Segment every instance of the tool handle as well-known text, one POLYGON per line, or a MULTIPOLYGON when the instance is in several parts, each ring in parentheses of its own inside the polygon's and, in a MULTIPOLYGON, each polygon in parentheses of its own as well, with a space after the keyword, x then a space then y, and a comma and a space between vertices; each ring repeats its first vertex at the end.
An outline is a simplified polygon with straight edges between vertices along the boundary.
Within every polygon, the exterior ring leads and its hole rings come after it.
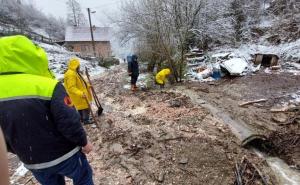
POLYGON ((94 98, 94 100, 96 104, 96 105, 98 108, 102 108, 101 104, 98 97, 97 98, 96 92, 94 88, 90 79, 90 75, 89 75, 87 67, 85 67, 85 69, 86 75, 90 85, 91 85, 92 94, 94 98))
POLYGON ((93 120, 94 120, 97 127, 98 128, 100 128, 99 124, 94 114, 91 106, 87 97, 85 97, 86 103, 87 103, 91 113, 93 120))

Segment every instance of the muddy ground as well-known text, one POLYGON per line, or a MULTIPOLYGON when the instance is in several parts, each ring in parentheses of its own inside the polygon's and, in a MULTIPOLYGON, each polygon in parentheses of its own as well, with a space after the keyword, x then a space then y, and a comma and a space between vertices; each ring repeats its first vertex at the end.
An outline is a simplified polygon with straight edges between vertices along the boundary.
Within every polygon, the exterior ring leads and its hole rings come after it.
MULTIPOLYGON (((98 118, 100 129, 90 126, 86 127, 87 133, 95 148, 88 158, 94 170, 95 185, 136 184, 192 184, 227 185, 235 183, 235 165, 245 157, 261 171, 268 184, 278 184, 265 161, 249 150, 242 148, 238 140, 231 132, 224 122, 216 117, 201 105, 194 102, 185 94, 184 90, 192 91, 198 98, 203 100, 203 104, 209 103, 228 113, 235 119, 241 119, 258 131, 269 136, 284 127, 271 120, 276 113, 270 113, 269 109, 282 103, 277 97, 296 92, 300 82, 298 77, 265 76, 263 73, 255 75, 232 79, 227 79, 208 84, 198 83, 188 83, 162 90, 154 89, 133 93, 123 87, 128 84, 125 66, 120 66, 98 77, 94 81, 96 89, 105 110, 104 115, 98 118), (268 101, 262 104, 256 104, 243 108, 239 107, 237 103, 258 98, 268 98, 268 101)), ((29 174, 19 180, 19 184, 38 184, 29 174)), ((259 178, 248 184, 262 184, 259 178)), ((291 113, 282 113, 289 117, 291 113)), ((282 100, 287 101, 286 95, 282 100)))
POLYGON ((299 106, 300 76, 289 73, 268 74, 261 71, 260 73, 237 78, 226 78, 216 82, 208 83, 187 83, 187 87, 197 92, 202 99, 229 114, 233 119, 242 121, 248 125, 258 134, 266 136, 270 142, 268 144, 270 148, 265 149, 267 152, 274 156, 278 156, 286 161, 290 165, 294 165, 298 169, 300 169, 300 135, 299 106), (266 99, 267 101, 252 104, 242 107, 240 105, 241 103, 261 99, 266 99), (283 111, 287 108, 291 108, 291 111, 283 111), (291 107, 296 107, 292 109, 291 107))

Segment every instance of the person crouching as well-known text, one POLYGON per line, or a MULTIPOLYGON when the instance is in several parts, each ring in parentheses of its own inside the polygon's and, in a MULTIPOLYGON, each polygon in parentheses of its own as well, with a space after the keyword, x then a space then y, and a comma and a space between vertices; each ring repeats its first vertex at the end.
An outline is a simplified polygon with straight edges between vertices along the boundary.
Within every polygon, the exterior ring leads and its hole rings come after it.
POLYGON ((155 77, 156 84, 160 85, 161 90, 163 88, 164 88, 165 85, 168 77, 171 73, 171 70, 169 68, 165 68, 167 69, 164 69, 157 73, 155 77))

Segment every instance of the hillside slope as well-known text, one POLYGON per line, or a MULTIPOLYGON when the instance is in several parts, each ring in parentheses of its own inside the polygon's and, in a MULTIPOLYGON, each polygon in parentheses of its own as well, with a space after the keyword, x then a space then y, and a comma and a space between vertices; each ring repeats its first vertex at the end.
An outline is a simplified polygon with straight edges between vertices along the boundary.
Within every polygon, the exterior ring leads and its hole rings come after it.
MULTIPOLYGON (((49 68, 53 71, 58 79, 62 79, 63 77, 64 72, 67 70, 68 62, 71 58, 76 57, 76 53, 71 52, 67 50, 63 47, 58 45, 51 45, 43 43, 37 43, 43 48, 44 48, 48 55, 49 64, 49 68)), ((94 64, 90 61, 84 60, 85 59, 80 59, 81 63, 81 70, 84 70, 86 66, 92 75, 96 75, 101 73, 105 71, 105 68, 98 66, 98 64, 94 64)))

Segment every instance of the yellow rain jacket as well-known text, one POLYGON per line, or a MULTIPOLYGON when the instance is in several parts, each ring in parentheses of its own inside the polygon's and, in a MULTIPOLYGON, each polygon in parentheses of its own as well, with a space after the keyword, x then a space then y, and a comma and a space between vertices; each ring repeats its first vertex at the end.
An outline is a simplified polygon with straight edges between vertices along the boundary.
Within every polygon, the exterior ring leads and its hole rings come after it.
POLYGON ((92 96, 90 90, 90 84, 88 83, 78 74, 77 69, 80 65, 80 63, 78 59, 74 58, 69 61, 68 71, 64 74, 64 85, 66 89, 66 90, 70 97, 74 105, 77 110, 81 110, 88 109, 89 107, 88 102, 87 104, 86 98, 83 97, 84 93, 89 101, 89 102, 92 101, 92 96))
POLYGON ((167 79, 167 76, 170 75, 171 72, 169 68, 165 68, 167 69, 164 69, 157 73, 155 78, 157 83, 161 85, 165 84, 167 79))

